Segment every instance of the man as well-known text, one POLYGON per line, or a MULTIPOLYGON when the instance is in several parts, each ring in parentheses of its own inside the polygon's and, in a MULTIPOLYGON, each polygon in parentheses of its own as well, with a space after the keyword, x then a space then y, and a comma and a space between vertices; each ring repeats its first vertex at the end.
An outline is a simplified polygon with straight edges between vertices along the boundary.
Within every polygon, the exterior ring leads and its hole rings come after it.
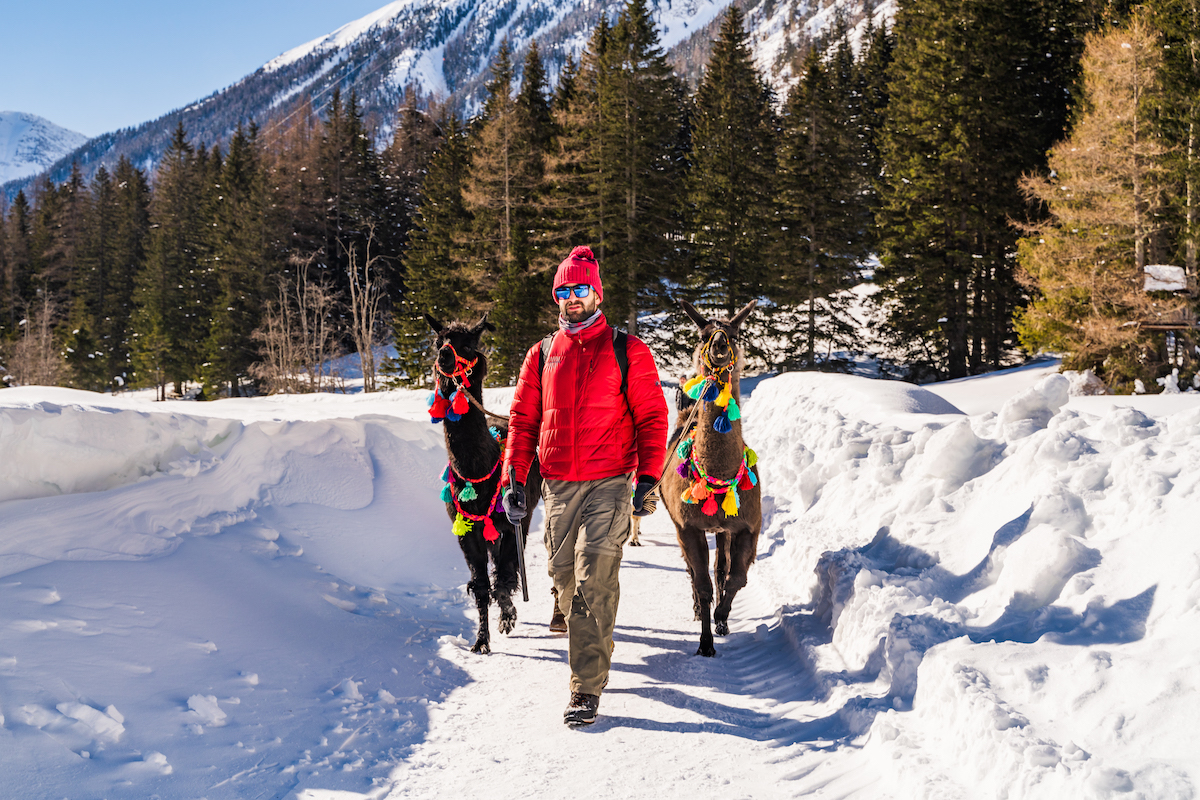
POLYGON ((618 574, 623 547, 630 534, 630 488, 636 475, 632 512, 642 515, 652 510, 645 498, 659 478, 665 455, 667 411, 650 348, 633 336, 626 338, 627 388, 623 394, 613 332, 599 308, 604 296, 597 263, 589 248, 577 246, 559 266, 553 283, 560 314, 559 327, 541 369, 541 342, 531 347, 524 360, 511 406, 505 469, 514 468, 518 484, 504 497, 510 519, 519 520, 527 513, 520 484, 525 481, 536 449, 543 478, 549 572, 557 592, 559 608, 567 618, 571 695, 563 719, 570 726, 595 722, 600 694, 607 683, 613 647, 612 637, 619 598, 618 574))

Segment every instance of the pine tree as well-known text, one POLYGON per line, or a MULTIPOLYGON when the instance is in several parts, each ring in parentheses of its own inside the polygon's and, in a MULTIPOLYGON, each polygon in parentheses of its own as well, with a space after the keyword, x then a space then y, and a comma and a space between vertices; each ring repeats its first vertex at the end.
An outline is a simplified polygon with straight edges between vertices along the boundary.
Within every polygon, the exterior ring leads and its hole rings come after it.
POLYGON ((32 212, 24 191, 19 191, 8 210, 4 225, 5 229, 3 262, 4 266, 2 307, 0 305, 0 328, 5 338, 17 337, 25 305, 32 293, 32 263, 30 254, 31 216, 32 212))
POLYGON ((513 67, 508 42, 503 42, 494 61, 482 117, 472 138, 470 169, 463 190, 464 203, 473 216, 470 277, 476 291, 489 293, 494 301, 493 320, 497 327, 489 369, 489 380, 501 386, 515 379, 525 351, 544 332, 549 300, 548 290, 539 297, 539 285, 547 283, 530 269, 532 246, 528 232, 539 215, 539 197, 544 169, 543 154, 536 146, 533 122, 526 108, 513 97, 513 67))
POLYGON ((800 80, 789 94, 779 151, 778 203, 784 234, 777 257, 783 278, 779 298, 797 307, 802 347, 793 347, 796 363, 806 368, 817 368, 817 342, 853 348, 855 325, 848 315, 846 294, 838 295, 858 282, 859 264, 867 255, 870 210, 863 192, 864 137, 860 136, 861 114, 857 114, 852 96, 856 92, 852 55, 847 63, 837 63, 847 57, 849 48, 840 48, 833 64, 826 66, 816 48, 809 51, 800 80), (844 72, 840 80, 832 80, 830 72, 840 69, 844 72))
POLYGON ((229 152, 222 165, 213 223, 208 231, 213 254, 215 299, 210 317, 203 374, 205 397, 242 395, 250 366, 257 358, 251 335, 260 323, 265 291, 265 193, 256 129, 247 130, 239 124, 230 143, 229 152))
POLYGON ((150 191, 145 174, 122 155, 113 173, 113 228, 110 239, 111 257, 104 303, 101 314, 104 321, 102 331, 109 359, 107 376, 116 389, 128 385, 132 372, 132 348, 134 304, 133 300, 136 277, 144 267, 150 231, 149 213, 150 191))
MULTIPOLYGON (((729 6, 696 96, 692 140, 692 167, 687 180, 687 195, 691 205, 690 238, 696 250, 695 269, 688 288, 700 306, 732 315, 751 299, 771 298, 779 288, 779 276, 770 254, 778 227, 773 199, 776 161, 775 146, 776 123, 772 112, 772 93, 754 67, 740 9, 729 6)), ((750 354, 761 358, 767 357, 763 347, 752 340, 746 348, 750 354)), ((756 313, 756 321, 770 317, 770 307, 756 313)))
POLYGON ((134 365, 138 385, 157 386, 160 398, 165 399, 167 383, 173 383, 176 394, 182 394, 184 382, 197 378, 201 356, 200 347, 208 330, 200 325, 198 284, 205 267, 205 188, 208 159, 200 160, 180 124, 159 164, 150 211, 152 232, 147 260, 136 279, 134 326, 134 365))
POLYGON ((1029 212, 1016 184, 1021 174, 1042 164, 1055 123, 1065 117, 1066 87, 1062 82, 1074 65, 1071 38, 1058 33, 1057 4, 1039 0, 971 2, 963 0, 912 0, 902 4, 896 18, 897 48, 891 65, 886 126, 882 143, 886 169, 880 184, 881 267, 877 275, 891 339, 915 364, 912 377, 959 377, 1004 365, 1015 343, 1010 320, 1022 298, 1012 270, 1016 233, 1009 220, 1025 218, 1029 212))
POLYGON ((71 386, 97 391, 108 387, 111 377, 109 348, 111 344, 106 335, 104 314, 112 271, 112 236, 114 229, 114 188, 107 170, 101 165, 90 186, 91 203, 85 216, 83 241, 77 268, 73 275, 71 287, 72 303, 66 327, 65 350, 71 386))
POLYGON ((1161 94, 1160 73, 1163 58, 1160 38, 1143 14, 1137 13, 1126 27, 1106 30, 1089 36, 1083 62, 1084 109, 1067 140, 1054 147, 1049 158, 1050 177, 1025 179, 1025 190, 1049 207, 1051 218, 1020 241, 1019 262, 1038 295, 1017 321, 1022 342, 1027 348, 1065 351, 1064 366, 1075 369, 1091 368, 1114 388, 1128 390, 1134 379, 1150 380, 1166 369, 1153 337, 1138 324, 1168 316, 1184 305, 1182 301, 1143 291, 1143 269, 1166 199, 1165 149, 1152 124, 1150 114, 1161 94))
POLYGON ((466 132, 457 117, 452 115, 446 122, 441 147, 433 158, 422 186, 421 201, 415 217, 411 243, 404 256, 405 294, 394 310, 393 327, 396 356, 383 366, 387 386, 423 386, 432 354, 432 337, 422 315, 427 312, 439 320, 460 319, 483 309, 484 298, 472 289, 462 266, 464 243, 473 221, 463 202, 463 189, 471 163, 466 132))

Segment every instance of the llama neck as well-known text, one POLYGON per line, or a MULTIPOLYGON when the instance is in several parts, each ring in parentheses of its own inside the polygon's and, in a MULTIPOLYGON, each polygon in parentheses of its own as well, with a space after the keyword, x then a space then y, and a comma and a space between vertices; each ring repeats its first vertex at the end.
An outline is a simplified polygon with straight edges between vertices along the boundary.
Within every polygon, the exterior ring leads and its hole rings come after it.
MULTIPOLYGON (((726 433, 718 433, 713 426, 714 421, 724 413, 724 409, 711 402, 701 400, 696 424, 692 451, 700 466, 708 474, 717 478, 728 479, 736 475, 742 463, 744 447, 741 420, 731 421, 732 429, 726 433)), ((738 396, 736 381, 733 387, 734 397, 738 396)))
MULTIPOLYGON (((491 434, 486 416, 473 403, 457 422, 447 419, 443 422, 447 452, 451 463, 460 476, 478 478, 488 474, 495 465, 500 455, 500 447, 491 434)), ((481 390, 474 386, 467 390, 480 401, 481 390)))

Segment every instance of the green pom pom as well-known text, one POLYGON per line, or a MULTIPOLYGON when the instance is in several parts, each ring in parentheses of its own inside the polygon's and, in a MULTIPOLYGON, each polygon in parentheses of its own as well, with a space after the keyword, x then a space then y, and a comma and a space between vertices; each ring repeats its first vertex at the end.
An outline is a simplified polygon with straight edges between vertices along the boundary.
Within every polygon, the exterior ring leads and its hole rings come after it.
POLYGON ((452 486, 448 482, 443 488, 441 494, 441 501, 448 503, 452 501, 453 497, 452 486))
POLYGON ((748 467, 753 467, 757 462, 757 455, 753 449, 747 447, 745 451, 745 461, 748 467))
POLYGON ((705 378, 702 376, 697 376, 683 385, 683 390, 686 395, 692 399, 698 399, 705 383, 705 378))
POLYGON ((477 499, 477 494, 472 484, 468 483, 459 493, 458 498, 462 501, 467 501, 477 499))
POLYGON ((693 438, 688 438, 681 442, 676 449, 677 458, 684 459, 688 458, 693 444, 693 438))
POLYGON ((740 419, 740 409, 735 398, 731 397, 728 404, 726 415, 731 422, 740 419))

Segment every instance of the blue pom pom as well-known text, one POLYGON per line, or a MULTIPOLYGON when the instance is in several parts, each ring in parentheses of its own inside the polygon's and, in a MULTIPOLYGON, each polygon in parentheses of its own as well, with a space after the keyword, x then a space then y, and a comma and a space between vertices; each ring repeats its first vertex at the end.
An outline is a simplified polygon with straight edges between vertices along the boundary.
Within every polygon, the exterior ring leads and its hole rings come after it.
POLYGON ((456 422, 460 420, 462 415, 455 413, 452 411, 447 414, 446 419, 450 421, 456 422))
POLYGON ((732 425, 726 415, 722 414, 716 418, 713 424, 713 428, 718 432, 724 434, 730 432, 732 429, 732 425))
POLYGON ((718 384, 715 380, 710 379, 702 395, 705 401, 711 402, 716 400, 720 393, 720 388, 718 384))

